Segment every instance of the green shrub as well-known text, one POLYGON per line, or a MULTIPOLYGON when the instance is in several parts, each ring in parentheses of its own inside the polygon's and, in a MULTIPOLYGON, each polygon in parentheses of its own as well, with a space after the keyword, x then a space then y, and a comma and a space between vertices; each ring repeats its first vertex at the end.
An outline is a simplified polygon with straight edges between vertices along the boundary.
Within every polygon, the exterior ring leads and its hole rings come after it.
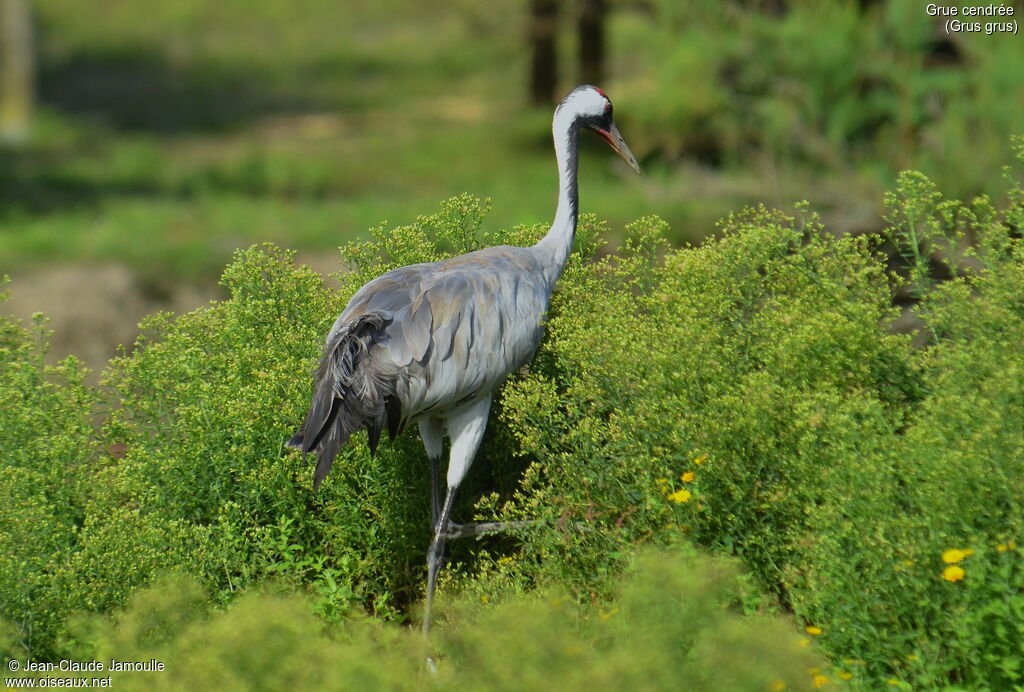
POLYGON ((156 660, 164 664, 164 671, 112 672, 112 687, 131 690, 232 689, 270 690, 295 689, 409 689, 424 675, 422 656, 409 632, 394 626, 386 628, 370 620, 354 618, 341 627, 331 627, 315 615, 312 602, 296 594, 248 592, 222 611, 210 613, 208 595, 191 580, 167 579, 134 595, 125 611, 109 621, 86 621, 78 624, 95 642, 95 660, 146 661, 156 660))
POLYGON ((859 476, 843 464, 875 447, 901 423, 904 409, 918 394, 908 339, 887 334, 882 323, 890 314, 890 291, 883 268, 861 239, 829 237, 812 219, 800 222, 762 209, 726 221, 723 239, 696 249, 665 251, 659 223, 649 219, 636 223, 619 255, 570 271, 554 307, 535 375, 505 390, 504 416, 525 451, 540 460, 527 470, 521 490, 510 502, 489 504, 509 519, 540 515, 561 528, 530 537, 529 554, 590 589, 596 573, 614 573, 615 556, 633 542, 687 531, 702 541, 743 556, 767 586, 783 597, 782 578, 815 506, 848 492, 859 476))
POLYGON ((271 593, 248 593, 217 613, 208 613, 206 596, 194 582, 167 580, 134 595, 126 611, 111 619, 79 624, 96 643, 96 660, 161 661, 166 671, 113 673, 112 685, 119 689, 457 689, 686 689, 692 687, 723 690, 810 689, 823 664, 815 650, 800 646, 801 638, 784 620, 738 612, 748 587, 739 579, 736 561, 702 555, 684 544, 669 550, 647 551, 634 561, 612 601, 582 608, 560 594, 556 587, 485 604, 474 598, 462 598, 446 607, 437 643, 428 647, 417 630, 357 617, 332 626, 314 616, 315 605, 307 598, 271 593), (428 653, 438 662, 435 674, 428 673, 425 664, 428 653))
POLYGON ((28 328, 0 314, 0 441, 0 535, 0 613, 9 622, 10 638, 3 642, 2 654, 47 655, 66 613, 66 596, 54 583, 55 576, 74 548, 84 512, 83 496, 89 477, 89 461, 96 448, 92 425, 96 396, 84 383, 85 371, 73 356, 54 366, 43 365, 48 336, 43 317, 39 315, 28 328))
POLYGON ((973 688, 1012 689, 1024 683, 1024 619, 1024 567, 1017 547, 1024 535, 1024 392, 1024 248, 1012 231, 1024 217, 1020 187, 1012 190, 1010 207, 998 215, 984 198, 966 206, 942 198, 921 174, 904 174, 895 203, 902 209, 891 232, 894 243, 922 242, 925 256, 966 236, 974 238, 974 266, 952 267, 957 278, 937 285, 922 269, 911 272, 911 282, 928 288, 918 311, 936 343, 917 354, 925 398, 908 415, 903 430, 872 458, 858 460, 862 467, 890 467, 893 477, 884 492, 856 493, 814 515, 812 540, 801 554, 809 568, 800 589, 807 618, 835 623, 822 638, 827 648, 862 662, 858 666, 881 677, 886 670, 914 688, 935 686, 941 680, 973 688), (906 223, 912 218, 924 233, 910 233, 906 223))
POLYGON ((311 370, 324 334, 343 305, 337 294, 324 290, 321 277, 307 268, 294 266, 291 254, 266 246, 241 252, 222 280, 231 298, 176 319, 162 314, 148 321, 133 354, 113 361, 105 381, 119 394, 119 404, 106 427, 106 439, 126 445, 125 457, 112 467, 107 491, 95 501, 110 509, 131 503, 162 531, 181 523, 207 541, 191 567, 223 600, 239 587, 270 575, 321 592, 324 610, 337 614, 354 602, 394 614, 394 594, 411 580, 409 564, 419 532, 410 529, 425 515, 413 515, 410 507, 420 505, 407 489, 405 475, 413 458, 402 444, 384 450, 374 463, 363 446, 348 447, 330 485, 318 495, 313 495, 307 466, 299 456, 281 447, 301 419, 311 383, 311 370))
POLYGON ((473 689, 709 689, 734 690, 810 689, 823 664, 814 652, 801 646, 805 641, 782 620, 758 615, 742 616, 738 607, 755 594, 739 577, 736 561, 704 556, 683 542, 670 549, 649 550, 631 562, 610 600, 581 606, 555 588, 485 606, 468 599, 456 606, 442 632, 448 681, 473 689))
POLYGON ((575 597, 584 601, 613 584, 617 561, 631 545, 686 532, 702 543, 741 556, 780 604, 817 629, 837 668, 834 673, 873 687, 888 681, 924 688, 946 681, 968 685, 1020 685, 1024 573, 1019 562, 1024 445, 1022 252, 1016 229, 1023 215, 1019 185, 1011 191, 1011 206, 1000 215, 982 198, 968 206, 943 200, 921 174, 905 174, 894 197, 890 239, 918 262, 910 277, 923 300, 918 310, 937 343, 914 351, 908 337, 889 334, 891 282, 869 239, 833 238, 802 212, 799 220, 757 209, 725 221, 723 238, 697 249, 665 250, 656 222, 639 222, 620 254, 573 270, 563 284, 533 376, 505 389, 503 417, 532 461, 515 496, 490 496, 480 508, 508 519, 545 517, 556 530, 526 532, 514 564, 480 566, 477 575, 497 572, 508 585, 545 575, 572 585, 575 597), (940 284, 926 272, 931 256, 945 252, 954 279, 940 284), (976 239, 974 269, 948 251, 964 236, 976 239), (949 549, 974 550, 958 564, 942 562, 949 549))

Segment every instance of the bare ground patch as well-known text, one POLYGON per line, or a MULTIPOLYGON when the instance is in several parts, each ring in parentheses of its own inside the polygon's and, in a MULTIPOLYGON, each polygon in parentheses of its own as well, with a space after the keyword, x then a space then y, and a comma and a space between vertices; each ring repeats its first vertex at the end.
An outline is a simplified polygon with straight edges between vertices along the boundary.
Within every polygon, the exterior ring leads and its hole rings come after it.
MULTIPOLYGON (((46 316, 52 333, 47 362, 54 363, 70 355, 78 357, 93 371, 91 377, 95 381, 109 359, 117 355, 119 346, 133 344, 138 333, 138 323, 148 315, 165 309, 182 315, 224 295, 217 284, 180 284, 168 295, 155 296, 146 287, 147 282, 126 265, 111 263, 103 264, 71 263, 12 274, 9 287, 10 299, 0 304, 0 310, 26 322, 39 311, 46 316)), ((335 288, 339 283, 326 275, 341 269, 337 253, 306 253, 299 254, 297 260, 325 276, 325 286, 335 288)))
POLYGON ((47 362, 55 362, 72 354, 86 363, 93 372, 93 378, 117 352, 118 345, 132 345, 138 332, 138 322, 147 315, 160 310, 187 312, 219 295, 216 286, 181 285, 170 296, 158 298, 147 293, 139 276, 126 266, 118 264, 64 264, 35 270, 30 273, 15 273, 9 286, 11 297, 0 306, 3 311, 23 320, 30 320, 34 313, 41 312, 49 319, 48 327, 53 331, 47 362))

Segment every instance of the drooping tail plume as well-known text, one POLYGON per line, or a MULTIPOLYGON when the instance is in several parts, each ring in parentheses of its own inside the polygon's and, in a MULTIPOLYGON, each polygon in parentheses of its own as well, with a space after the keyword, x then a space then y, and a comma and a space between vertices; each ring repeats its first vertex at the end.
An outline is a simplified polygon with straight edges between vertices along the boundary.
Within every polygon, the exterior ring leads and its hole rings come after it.
POLYGON ((341 445, 355 432, 363 428, 368 430, 371 452, 375 451, 381 430, 388 422, 390 409, 396 405, 394 368, 385 357, 385 350, 375 346, 383 334, 383 329, 391 318, 386 313, 368 313, 360 316, 331 334, 314 378, 314 389, 311 407, 299 430, 285 445, 306 453, 315 452, 318 458, 313 482, 315 491, 329 471, 341 445))

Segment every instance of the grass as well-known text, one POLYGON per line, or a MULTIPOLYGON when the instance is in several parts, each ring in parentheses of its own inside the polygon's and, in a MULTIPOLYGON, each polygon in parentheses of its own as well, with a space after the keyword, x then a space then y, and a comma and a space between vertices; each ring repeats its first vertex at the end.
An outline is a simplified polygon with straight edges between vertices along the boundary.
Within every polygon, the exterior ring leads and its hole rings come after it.
MULTIPOLYGON (((383 220, 408 221, 439 198, 464 189, 516 201, 495 211, 501 223, 532 222, 549 215, 557 187, 543 118, 532 118, 528 141, 507 130, 521 120, 520 89, 481 88, 477 63, 506 66, 488 72, 497 85, 509 80, 517 66, 506 58, 514 40, 495 41, 474 31, 480 21, 498 21, 476 12, 405 12, 399 21, 374 3, 262 3, 257 11, 244 3, 163 5, 144 10, 133 3, 116 2, 104 8, 105 23, 85 21, 97 8, 58 0, 39 3, 44 108, 34 148, 9 158, 5 173, 1 273, 55 261, 120 260, 171 280, 212 281, 235 248, 260 240, 275 240, 308 250, 328 251, 383 220)), ((508 2, 496 10, 503 22, 516 11, 508 2)), ((601 181, 610 188, 615 176, 605 171, 601 181)))

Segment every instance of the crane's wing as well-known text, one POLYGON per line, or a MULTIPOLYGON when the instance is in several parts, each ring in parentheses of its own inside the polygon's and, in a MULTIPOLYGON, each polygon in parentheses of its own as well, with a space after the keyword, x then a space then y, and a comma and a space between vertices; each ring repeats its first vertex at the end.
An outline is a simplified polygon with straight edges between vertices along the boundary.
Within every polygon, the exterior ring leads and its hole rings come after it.
POLYGON ((390 349, 383 344, 401 343, 403 355, 410 357, 422 357, 429 345, 430 313, 415 298, 426 265, 416 265, 390 272, 366 284, 353 297, 328 334, 323 355, 315 375, 312 402, 308 413, 299 430, 286 444, 307 453, 315 451, 318 459, 314 480, 315 490, 327 474, 339 449, 355 431, 367 428, 371 452, 375 452, 383 428, 387 426, 392 435, 397 434, 400 425, 398 401, 395 396, 395 386, 398 370, 390 349))
POLYGON ((314 378, 314 390, 310 409, 298 432, 287 444, 306 453, 316 450, 318 461, 314 477, 314 490, 327 474, 340 447, 354 432, 365 427, 371 431, 371 448, 375 449, 386 415, 387 401, 394 393, 394 381, 388 363, 373 346, 388 318, 382 313, 368 313, 350 322, 342 329, 332 331, 314 378))
POLYGON ((520 248, 490 248, 442 262, 407 266, 387 273, 365 285, 355 294, 329 334, 321 363, 315 376, 313 402, 300 430, 287 444, 306 452, 316 451, 318 461, 314 484, 317 488, 340 448, 356 430, 367 428, 371 452, 375 451, 383 428, 393 437, 413 417, 468 401, 491 389, 532 355, 541 335, 541 320, 550 290, 539 280, 540 270, 532 256, 520 248))
POLYGON ((386 330, 396 336, 389 341, 390 352, 401 372, 396 389, 403 408, 402 419, 467 401, 495 387, 511 372, 522 366, 533 353, 542 334, 541 321, 546 308, 550 289, 541 279, 541 270, 532 256, 521 248, 497 247, 483 250, 438 263, 430 274, 423 277, 419 293, 400 324, 397 318, 386 330), (430 317, 429 339, 425 349, 411 349, 410 327, 418 328, 421 313, 425 324, 427 311, 430 317))

